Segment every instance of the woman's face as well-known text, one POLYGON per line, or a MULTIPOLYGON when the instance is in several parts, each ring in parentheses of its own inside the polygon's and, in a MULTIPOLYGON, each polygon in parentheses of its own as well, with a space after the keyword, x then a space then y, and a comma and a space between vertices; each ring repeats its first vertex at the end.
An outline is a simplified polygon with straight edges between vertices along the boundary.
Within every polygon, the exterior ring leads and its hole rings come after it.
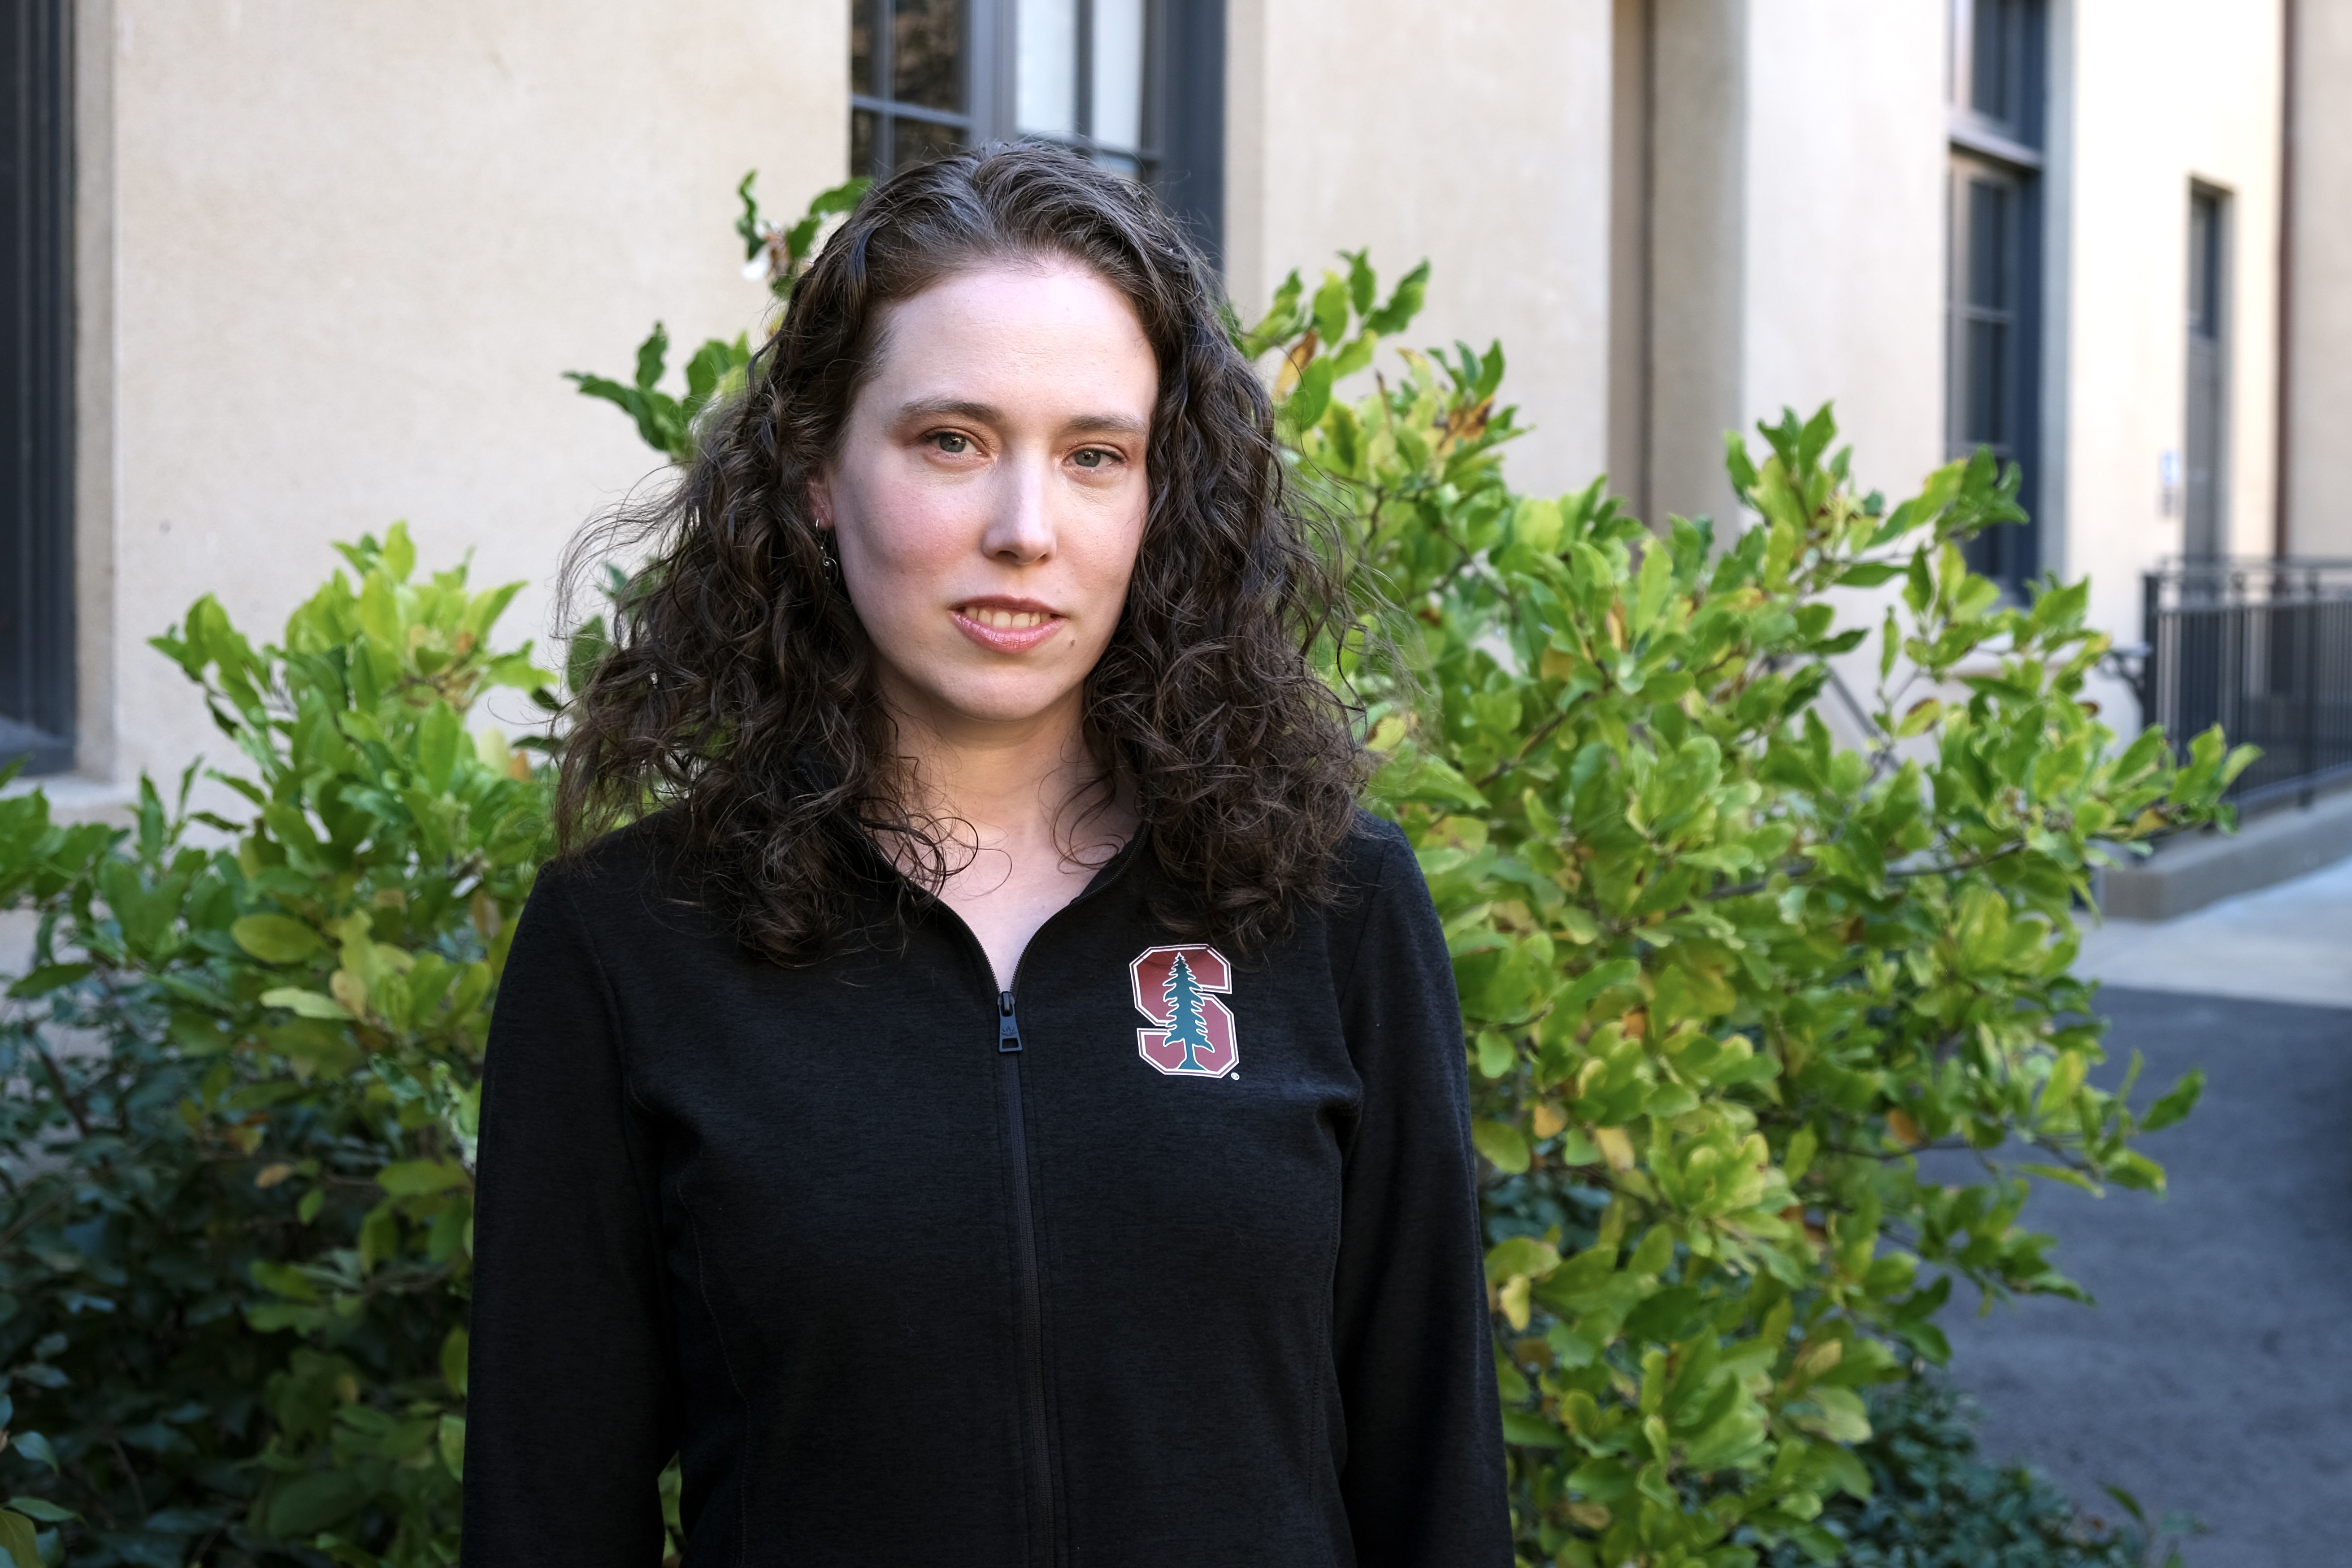
POLYGON ((833 529, 845 588, 878 656, 884 695, 896 711, 948 737, 1076 718, 1082 682, 1102 655, 1120 615, 1149 508, 1146 450, 1158 387, 1157 360, 1131 306, 1096 274, 1063 258, 995 264, 950 277, 887 310, 882 363, 854 400, 837 456, 812 488, 818 521, 833 529))

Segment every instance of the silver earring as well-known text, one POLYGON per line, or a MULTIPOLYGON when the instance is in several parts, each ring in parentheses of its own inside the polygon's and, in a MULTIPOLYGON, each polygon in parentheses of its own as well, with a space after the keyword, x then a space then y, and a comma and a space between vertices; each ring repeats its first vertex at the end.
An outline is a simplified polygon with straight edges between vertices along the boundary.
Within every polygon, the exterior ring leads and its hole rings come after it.
POLYGON ((828 582, 837 589, 841 584, 842 577, 840 564, 833 551, 830 530, 819 530, 819 538, 822 566, 828 582))

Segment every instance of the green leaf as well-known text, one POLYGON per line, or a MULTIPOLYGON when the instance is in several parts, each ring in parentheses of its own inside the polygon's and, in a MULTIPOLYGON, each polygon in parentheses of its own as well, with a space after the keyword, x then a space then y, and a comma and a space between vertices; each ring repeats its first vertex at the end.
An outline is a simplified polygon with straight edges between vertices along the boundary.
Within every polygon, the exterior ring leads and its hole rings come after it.
POLYGON ((1505 1439, 1507 1444, 1526 1447, 1559 1449, 1567 1447, 1567 1438, 1557 1426, 1534 1413, 1521 1410, 1505 1410, 1502 1417, 1505 1439))
POLYGON ((87 977, 93 973, 95 966, 87 963, 44 964, 37 967, 8 987, 6 994, 13 999, 28 1000, 47 994, 87 977))
POLYGON ((28 1431, 11 1435, 9 1448, 37 1464, 45 1465, 54 1472, 59 1471, 59 1464, 49 1440, 39 1431, 28 1431))
POLYGON ((439 1419, 437 1436, 437 1450, 445 1467, 453 1478, 462 1480, 467 1423, 465 1417, 453 1414, 443 1414, 439 1419))
POLYGON ((462 1166, 452 1161, 411 1160, 386 1164, 377 1174, 377 1183, 385 1192, 394 1196, 420 1195, 466 1184, 467 1178, 462 1166))
POLYGON ((1386 338, 1392 338, 1403 331, 1422 309, 1430 273, 1430 263, 1424 259, 1402 278, 1386 302, 1364 320, 1366 329, 1386 338))
POLYGON ((641 392, 651 392, 664 373, 669 341, 665 325, 657 321, 648 336, 642 342, 636 353, 635 369, 635 385, 641 392))
POLYGON ((436 701, 425 711, 417 725, 417 766, 424 784, 436 795, 447 791, 464 728, 458 714, 446 702, 436 701))
POLYGON ((2204 1070, 2197 1068, 2185 1075, 2172 1089, 2152 1104, 2142 1120, 2142 1131, 2152 1132, 2171 1126, 2189 1117, 2200 1100, 2206 1080, 2204 1070))
POLYGON ((310 958, 324 951, 324 942, 313 928, 289 916, 264 913, 243 917, 233 923, 229 931, 233 940, 249 954, 269 963, 289 963, 310 958))
POLYGON ((347 1519, 365 1503, 372 1489, 367 1476, 359 1469, 331 1469, 278 1479, 268 1494, 268 1528, 272 1534, 291 1539, 306 1539, 347 1519))
POLYGON ((1347 284, 1337 275, 1327 273, 1324 281, 1315 295, 1313 305, 1313 324, 1323 343, 1336 347, 1345 337, 1349 320, 1349 301, 1347 284))
POLYGON ((1497 1170, 1515 1174, 1526 1171, 1530 1163, 1531 1152, 1524 1132, 1515 1124, 1483 1119, 1473 1125, 1473 1141, 1477 1149, 1497 1170))
POLYGON ((40 1522, 54 1523, 79 1521, 83 1517, 79 1513, 41 1497, 20 1495, 8 1499, 6 1507, 40 1522))
POLYGON ((276 1295, 296 1301, 311 1302, 319 1299, 317 1288, 310 1279, 294 1265, 266 1260, 255 1260, 248 1265, 248 1271, 256 1283, 276 1295))
POLYGON ((18 1568, 44 1568, 36 1540, 37 1531, 33 1521, 18 1511, 0 1511, 0 1549, 5 1549, 18 1568))

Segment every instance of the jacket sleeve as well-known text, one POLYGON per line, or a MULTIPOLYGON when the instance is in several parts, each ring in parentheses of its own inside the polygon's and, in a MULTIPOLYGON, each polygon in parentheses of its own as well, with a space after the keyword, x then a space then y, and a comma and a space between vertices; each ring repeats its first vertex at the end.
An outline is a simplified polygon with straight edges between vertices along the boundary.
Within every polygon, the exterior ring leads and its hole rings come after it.
POLYGON ((1426 886, 1402 834, 1382 823, 1386 846, 1341 1000, 1344 1024, 1364 1096, 1345 1164, 1341 1239, 1334 1305, 1334 1352, 1346 1424, 1342 1491, 1360 1568, 1507 1568, 1512 1561, 1504 1454, 1483 1271, 1463 1031, 1451 962, 1426 886))
POLYGON ((662 1555, 657 1476, 677 1447, 677 1394, 665 1299, 654 1135, 629 1096, 609 992, 580 916, 559 873, 542 873, 523 911, 504 973, 487 1045, 479 1122, 460 1563, 467 1568, 650 1568, 662 1555))

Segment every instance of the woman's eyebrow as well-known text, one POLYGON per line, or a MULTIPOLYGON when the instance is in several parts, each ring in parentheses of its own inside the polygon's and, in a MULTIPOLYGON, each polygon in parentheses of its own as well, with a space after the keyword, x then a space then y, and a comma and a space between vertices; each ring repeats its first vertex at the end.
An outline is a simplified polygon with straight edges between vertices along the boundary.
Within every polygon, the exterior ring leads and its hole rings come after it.
POLYGON ((1003 419, 1003 412, 992 405, 967 400, 950 398, 927 398, 908 401, 899 407, 894 424, 923 418, 949 416, 964 418, 981 424, 1000 424, 1003 419))
MULTIPOLYGON (((900 425, 927 418, 951 416, 1001 428, 1005 422, 1003 411, 993 405, 964 399, 942 397, 914 399, 901 405, 893 424, 900 425)), ((1139 438, 1148 435, 1148 425, 1129 415, 1111 413, 1094 413, 1076 416, 1064 422, 1061 434, 1097 434, 1123 436, 1139 438)))
POLYGON ((1076 416, 1065 424, 1062 433, 1118 435, 1139 438, 1149 434, 1146 424, 1129 416, 1115 414, 1092 414, 1076 416))

